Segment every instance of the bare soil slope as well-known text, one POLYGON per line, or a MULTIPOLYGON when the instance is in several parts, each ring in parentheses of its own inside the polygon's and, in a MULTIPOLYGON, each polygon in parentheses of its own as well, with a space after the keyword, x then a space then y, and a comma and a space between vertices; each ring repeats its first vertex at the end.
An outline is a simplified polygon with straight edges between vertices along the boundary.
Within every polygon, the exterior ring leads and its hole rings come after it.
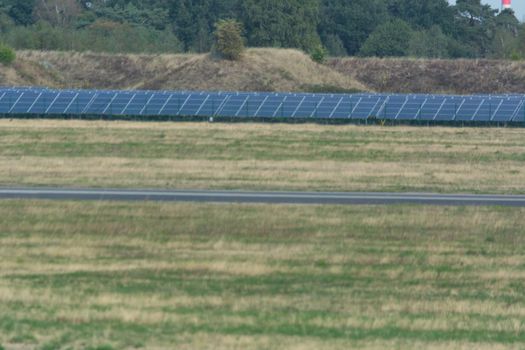
POLYGON ((478 93, 525 93, 525 62, 520 62, 497 60, 470 60, 462 59, 456 60, 402 59, 344 58, 329 60, 328 66, 367 86, 371 89, 380 92, 437 93, 471 94, 478 93))
POLYGON ((249 49, 241 61, 233 62, 214 59, 209 55, 115 55, 88 53, 19 51, 17 63, 11 68, 0 68, 0 85, 42 85, 52 87, 119 89, 170 89, 260 91, 307 91, 321 86, 344 90, 358 90, 367 91, 366 87, 346 75, 314 62, 305 54, 297 50, 259 49, 249 49))

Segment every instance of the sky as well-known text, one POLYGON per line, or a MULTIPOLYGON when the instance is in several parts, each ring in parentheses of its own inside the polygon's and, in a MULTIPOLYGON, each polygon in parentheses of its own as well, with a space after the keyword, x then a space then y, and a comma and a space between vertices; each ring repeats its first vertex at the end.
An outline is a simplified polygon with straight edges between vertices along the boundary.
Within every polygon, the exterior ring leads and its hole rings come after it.
MULTIPOLYGON (((516 13, 516 17, 521 21, 525 20, 524 19, 525 13, 525 0, 512 0, 512 2, 513 8, 516 13)), ((494 8, 496 9, 500 9, 501 5, 501 0, 482 0, 482 2, 490 5, 494 8)), ((449 0, 450 3, 455 3, 455 0, 449 0)))

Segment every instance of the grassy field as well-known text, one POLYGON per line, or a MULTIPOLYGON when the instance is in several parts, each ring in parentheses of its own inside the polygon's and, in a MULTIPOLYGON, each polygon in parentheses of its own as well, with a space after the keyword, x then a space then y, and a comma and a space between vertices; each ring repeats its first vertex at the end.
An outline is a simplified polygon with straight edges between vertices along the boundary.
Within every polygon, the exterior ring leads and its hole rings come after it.
POLYGON ((62 185, 69 186, 221 189, 308 190, 341 191, 426 191, 449 192, 525 193, 525 146, 523 129, 485 128, 366 127, 349 126, 237 124, 101 122, 27 120, 0 120, 0 185, 62 185))
POLYGON ((405 349, 522 349, 525 345, 525 236, 522 226, 525 209, 398 206, 390 207, 350 207, 121 203, 0 201, 0 344, 7 349, 170 349, 174 348, 245 349, 318 349, 322 348, 405 349))

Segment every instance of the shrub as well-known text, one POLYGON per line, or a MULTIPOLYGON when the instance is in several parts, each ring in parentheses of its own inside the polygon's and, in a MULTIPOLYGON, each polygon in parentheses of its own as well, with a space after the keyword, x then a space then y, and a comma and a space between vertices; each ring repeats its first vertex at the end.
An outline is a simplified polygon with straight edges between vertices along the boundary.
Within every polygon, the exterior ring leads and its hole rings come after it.
POLYGON ((325 62, 327 53, 326 49, 321 45, 318 45, 311 51, 310 56, 312 60, 316 62, 321 64, 325 62))
POLYGON ((514 50, 511 54, 510 57, 511 60, 515 61, 519 61, 523 59, 523 57, 519 52, 514 50))
POLYGON ((10 65, 15 60, 16 56, 14 50, 9 47, 2 44, 0 44, 0 63, 4 65, 10 65))
POLYGON ((368 56, 387 57, 391 56, 396 57, 401 57, 406 55, 408 50, 410 41, 413 34, 411 28, 408 23, 400 19, 395 19, 380 25, 370 35, 361 48, 359 54, 366 57, 368 56))
POLYGON ((239 60, 244 50, 244 40, 242 36, 242 26, 238 21, 231 19, 227 20, 221 20, 215 25, 216 29, 214 34, 215 40, 214 48, 215 52, 223 58, 230 60, 239 60))

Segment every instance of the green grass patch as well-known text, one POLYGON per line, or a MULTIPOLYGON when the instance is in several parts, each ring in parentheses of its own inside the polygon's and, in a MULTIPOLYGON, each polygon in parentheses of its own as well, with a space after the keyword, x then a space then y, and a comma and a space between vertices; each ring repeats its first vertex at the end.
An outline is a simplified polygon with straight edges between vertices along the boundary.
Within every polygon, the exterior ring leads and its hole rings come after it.
POLYGON ((0 205, 0 315, 0 344, 45 349, 101 349, 181 347, 196 348, 212 345, 217 348, 366 348, 523 347, 525 343, 525 297, 523 279, 525 275, 524 235, 520 227, 525 210, 516 208, 396 206, 382 207, 227 205, 153 203, 123 203, 3 201, 0 205))

